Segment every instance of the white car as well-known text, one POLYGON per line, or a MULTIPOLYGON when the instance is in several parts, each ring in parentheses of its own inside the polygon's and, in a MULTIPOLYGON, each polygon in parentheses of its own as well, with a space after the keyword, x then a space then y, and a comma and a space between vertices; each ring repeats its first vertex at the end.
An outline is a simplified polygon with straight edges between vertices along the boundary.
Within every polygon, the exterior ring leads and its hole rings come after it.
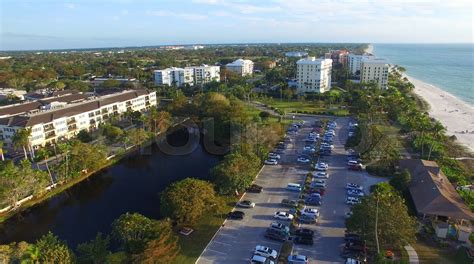
POLYGON ((316 165, 315 168, 317 171, 326 171, 327 169, 328 168, 318 165, 316 165))
POLYGON ((274 218, 280 220, 290 221, 293 220, 294 216, 293 215, 286 212, 279 211, 274 214, 274 218))
POLYGON ((318 162, 317 165, 320 165, 326 168, 328 168, 328 164, 324 162, 318 162))
POLYGON ((280 155, 279 155, 275 153, 272 153, 272 152, 268 154, 268 158, 271 159, 273 159, 277 160, 281 158, 280 155))
POLYGON ((322 143, 321 146, 321 147, 326 148, 330 148, 332 151, 334 149, 334 145, 326 143, 322 143))
POLYGON ((239 201, 237 204, 238 207, 247 208, 253 208, 255 207, 255 203, 250 201, 251 200, 241 200, 243 201, 239 201))
POLYGON ((317 217, 321 216, 320 215, 320 214, 319 210, 318 210, 314 208, 306 208, 306 207, 300 210, 300 211, 302 215, 309 215, 317 217))
POLYGON ((325 172, 313 172, 313 176, 314 178, 327 179, 329 178, 328 174, 325 172))
POLYGON ((326 180, 320 179, 314 179, 313 182, 315 183, 326 184, 326 180))
POLYGON ((347 195, 351 196, 362 197, 365 195, 362 191, 357 190, 353 189, 350 189, 346 191, 347 195))
POLYGON ((314 147, 309 146, 305 146, 303 149, 303 151, 309 152, 313 153, 317 151, 316 150, 314 147))
POLYGON ((349 160, 347 164, 349 166, 361 166, 363 165, 359 162, 355 160, 349 160))
POLYGON ((353 189, 363 191, 363 187, 357 184, 351 183, 347 183, 346 185, 346 189, 353 189))
POLYGON ((275 259, 277 258, 278 252, 275 250, 265 246, 259 245, 258 244, 255 248, 254 253, 256 255, 262 256, 268 258, 275 259))
POLYGON ((358 198, 354 197, 347 197, 346 200, 346 204, 351 205, 359 204, 360 202, 360 200, 358 198))
POLYGON ((310 132, 309 136, 312 137, 319 138, 320 136, 318 133, 314 132, 310 132))
POLYGON ((311 161, 307 158, 303 157, 298 157, 297 162, 304 163, 308 163, 311 161))
POLYGON ((250 261, 251 264, 274 264, 274 261, 273 261, 268 258, 258 255, 254 255, 250 261))
POLYGON ((264 164, 269 165, 277 165, 278 163, 278 161, 274 159, 267 159, 269 160, 265 160, 264 164))
POLYGON ((289 255, 287 259, 289 264, 307 264, 308 262, 308 258, 306 256, 302 255, 289 255))

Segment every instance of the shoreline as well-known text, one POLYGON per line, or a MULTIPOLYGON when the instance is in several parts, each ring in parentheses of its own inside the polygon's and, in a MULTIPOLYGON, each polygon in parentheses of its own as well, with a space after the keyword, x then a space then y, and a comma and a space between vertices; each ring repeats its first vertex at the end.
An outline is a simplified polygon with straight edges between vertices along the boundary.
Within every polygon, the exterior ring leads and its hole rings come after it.
MULTIPOLYGON (((474 152, 474 106, 464 101, 436 86, 420 80, 407 74, 403 74, 415 87, 413 91, 416 95, 420 96, 429 106, 428 112, 430 117, 435 119, 442 123, 446 128, 446 134, 450 136, 454 135, 457 139, 457 142, 466 147, 470 152, 474 152)), ((370 43, 365 52, 373 54, 374 47, 370 43)))
POLYGON ((452 135, 456 136, 458 142, 467 147, 469 151, 474 152, 474 107, 451 94, 437 87, 405 74, 403 74, 415 87, 414 92, 428 103, 430 107, 428 112, 431 117, 441 122, 445 126, 447 131, 446 134, 450 136, 452 135))

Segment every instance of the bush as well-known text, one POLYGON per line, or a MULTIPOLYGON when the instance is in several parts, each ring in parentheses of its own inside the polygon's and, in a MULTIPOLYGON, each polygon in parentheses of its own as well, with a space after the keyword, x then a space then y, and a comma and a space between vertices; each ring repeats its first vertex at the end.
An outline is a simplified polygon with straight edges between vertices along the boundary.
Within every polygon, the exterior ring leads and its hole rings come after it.
POLYGON ((278 263, 287 263, 288 256, 291 254, 293 247, 293 243, 290 241, 285 241, 282 246, 280 252, 279 258, 278 259, 278 263))

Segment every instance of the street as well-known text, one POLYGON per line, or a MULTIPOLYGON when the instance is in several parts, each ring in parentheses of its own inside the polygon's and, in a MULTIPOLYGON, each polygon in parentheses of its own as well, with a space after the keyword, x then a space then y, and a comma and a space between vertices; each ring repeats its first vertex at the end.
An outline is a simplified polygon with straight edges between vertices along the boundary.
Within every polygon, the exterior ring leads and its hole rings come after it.
MULTIPOLYGON (((262 193, 247 193, 243 196, 242 200, 250 200, 257 205, 252 209, 235 208, 246 213, 244 220, 227 220, 205 249, 196 263, 241 263, 248 262, 252 255, 255 246, 260 245, 266 246, 279 251, 282 243, 264 237, 265 231, 274 220, 272 215, 277 211, 285 211, 289 210, 280 205, 281 199, 298 199, 299 193, 285 190, 289 182, 303 184, 310 165, 296 162, 297 156, 303 152, 304 140, 312 129, 311 126, 318 117, 302 116, 297 118, 305 120, 306 124, 296 136, 292 136, 292 141, 288 146, 278 165, 265 165, 254 183, 264 187, 262 193)), ((366 172, 348 171, 344 145, 347 139, 349 118, 337 118, 336 136, 334 140, 334 149, 331 156, 325 157, 321 160, 329 164, 326 194, 323 197, 323 204, 318 208, 321 214, 316 225, 302 225, 301 227, 312 229, 315 233, 314 246, 294 245, 293 254, 301 254, 307 256, 311 263, 340 263, 344 261, 340 256, 340 252, 343 242, 345 227, 345 213, 350 209, 345 203, 345 186, 348 181, 365 186, 364 190, 368 192, 369 186, 381 180, 367 176, 366 172)))

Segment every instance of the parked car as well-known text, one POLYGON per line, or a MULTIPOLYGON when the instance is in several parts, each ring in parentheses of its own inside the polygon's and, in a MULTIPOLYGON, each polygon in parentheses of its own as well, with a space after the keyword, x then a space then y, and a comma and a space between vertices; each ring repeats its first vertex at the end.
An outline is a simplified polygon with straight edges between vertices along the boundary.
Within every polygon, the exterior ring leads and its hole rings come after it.
POLYGON ((299 223, 306 224, 316 224, 317 222, 317 217, 316 217, 312 215, 300 215, 298 219, 299 223))
POLYGON ((248 200, 241 200, 243 201, 239 201, 237 204, 238 207, 247 208, 253 208, 255 207, 255 203, 252 202, 248 200))
POLYGON ((361 191, 353 189, 348 189, 346 192, 346 193, 348 196, 363 197, 365 194, 361 191))
POLYGON ((353 183, 347 183, 346 185, 346 189, 354 189, 362 191, 363 189, 363 187, 357 184, 353 183))
POLYGON ((293 215, 286 212, 279 211, 275 213, 274 216, 275 219, 289 221, 293 220, 294 216, 293 215))
POLYGON ((269 153, 268 158, 271 159, 279 160, 281 158, 280 155, 279 155, 275 153, 271 153, 273 152, 269 153))
POLYGON ((279 162, 275 159, 268 159, 264 161, 264 164, 269 165, 277 165, 278 163, 279 162))
POLYGON ((247 192, 254 193, 258 193, 262 192, 263 188, 264 187, 254 184, 252 184, 247 190, 247 192))
POLYGON ((284 199, 281 201, 281 205, 282 205, 286 207, 294 207, 298 205, 298 201, 296 200, 284 199))
POLYGON ((244 219, 245 213, 241 211, 233 211, 229 213, 228 216, 229 219, 240 220, 244 219))
POLYGON ((307 163, 311 162, 311 160, 305 157, 298 157, 297 160, 297 162, 303 163, 307 163))
POLYGON ((295 235, 297 236, 310 237, 312 238, 314 235, 314 231, 311 230, 306 228, 300 228, 295 231, 295 235))
POLYGON ((345 217, 346 219, 350 218, 353 214, 353 213, 354 212, 350 211, 345 213, 345 217))
POLYGON ((317 217, 319 217, 320 213, 318 209, 314 208, 307 208, 305 207, 300 210, 301 215, 309 215, 317 217))
POLYGON ((314 241, 313 243, 313 238, 311 237, 302 237, 298 236, 294 238, 293 241, 295 244, 312 245, 313 245, 314 241))
POLYGON ((316 152, 316 149, 313 147, 309 146, 305 146, 303 149, 304 152, 312 153, 316 152))
POLYGON ((278 254, 279 253, 275 250, 265 246, 259 245, 258 244, 255 248, 254 253, 256 255, 262 256, 266 258, 276 259, 278 254))
POLYGON ((289 237, 290 236, 277 230, 271 228, 267 228, 266 232, 265 233, 265 237, 269 239, 281 241, 285 241, 288 240, 289 237))
POLYGON ((307 264, 308 262, 308 258, 306 256, 302 255, 289 255, 287 261, 288 259, 288 264, 307 264))
POLYGON ((326 186, 327 186, 325 182, 311 182, 311 188, 326 188, 326 186))
POLYGON ((360 202, 360 200, 354 197, 347 197, 346 200, 346 204, 348 205, 352 205, 359 204, 360 202))
POLYGON ((325 172, 313 172, 313 174, 312 174, 314 178, 327 179, 329 178, 328 174, 325 172))
POLYGON ((270 259, 263 256, 257 255, 255 255, 251 258, 250 263, 253 264, 274 264, 275 262, 271 260, 270 259))
POLYGON ((277 230, 286 234, 289 234, 290 230, 289 226, 276 222, 272 222, 270 226, 270 228, 277 230))
POLYGON ((322 202, 320 198, 312 197, 310 197, 305 199, 305 205, 313 205, 318 206, 322 205, 322 202))
POLYGON ((359 165, 362 166, 362 165, 359 161, 355 160, 349 160, 347 163, 348 166, 355 166, 359 165))
POLYGON ((321 165, 317 164, 316 163, 315 168, 317 171, 326 171, 327 169, 328 168, 321 165))

